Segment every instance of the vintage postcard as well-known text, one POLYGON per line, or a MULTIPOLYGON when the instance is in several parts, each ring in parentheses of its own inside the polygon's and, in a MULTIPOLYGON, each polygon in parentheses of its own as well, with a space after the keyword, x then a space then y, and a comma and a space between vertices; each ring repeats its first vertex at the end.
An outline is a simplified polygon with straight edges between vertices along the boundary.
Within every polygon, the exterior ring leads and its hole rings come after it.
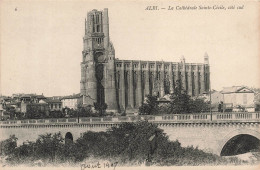
POLYGON ((0 9, 0 135, 1 169, 37 168, 42 169, 106 169, 110 170, 135 168, 136 169, 258 169, 260 161, 260 133, 259 129, 260 119, 260 33, 260 1, 149 1, 79 0, 75 1, 57 0, 0 0, 0 9))

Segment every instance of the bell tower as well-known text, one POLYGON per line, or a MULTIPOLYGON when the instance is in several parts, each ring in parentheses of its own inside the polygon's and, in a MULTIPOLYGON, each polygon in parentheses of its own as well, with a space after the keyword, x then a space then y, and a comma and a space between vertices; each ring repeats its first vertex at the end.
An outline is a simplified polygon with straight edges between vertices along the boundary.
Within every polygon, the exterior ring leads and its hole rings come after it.
POLYGON ((112 44, 109 40, 109 26, 108 9, 105 8, 104 11, 99 11, 95 10, 89 11, 85 20, 85 34, 83 38, 83 45, 81 68, 81 95, 83 95, 83 105, 94 105, 94 102, 101 104, 99 105, 107 104, 107 110, 117 111, 116 97, 115 78, 115 53, 114 48, 112 44))

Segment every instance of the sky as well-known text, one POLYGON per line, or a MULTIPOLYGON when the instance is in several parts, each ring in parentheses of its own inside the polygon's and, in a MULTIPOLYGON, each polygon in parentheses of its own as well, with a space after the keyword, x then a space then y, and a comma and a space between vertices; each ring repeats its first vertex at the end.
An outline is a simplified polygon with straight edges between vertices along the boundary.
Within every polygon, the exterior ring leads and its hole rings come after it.
POLYGON ((209 57, 212 89, 220 90, 224 87, 242 85, 260 88, 259 49, 260 40, 259 29, 260 24, 259 13, 259 3, 255 2, 190 2, 156 1, 43 1, 9 1, 1 0, 0 5, 0 62, 1 72, 0 95, 10 95, 14 93, 35 93, 47 96, 59 96, 68 95, 80 92, 80 63, 82 59, 84 28, 84 20, 87 13, 93 9, 101 10, 108 8, 109 15, 110 39, 115 47, 116 59, 151 60, 179 62, 182 55, 185 57, 186 63, 203 63, 203 58, 206 51, 209 57), (213 7, 214 5, 226 7, 226 10, 176 10, 176 6, 208 6, 213 7), (242 6, 243 9, 228 10, 227 7, 232 5, 237 6, 242 6), (158 6, 159 10, 145 10, 148 6, 158 6), (170 6, 174 7, 174 10, 167 10, 170 6))

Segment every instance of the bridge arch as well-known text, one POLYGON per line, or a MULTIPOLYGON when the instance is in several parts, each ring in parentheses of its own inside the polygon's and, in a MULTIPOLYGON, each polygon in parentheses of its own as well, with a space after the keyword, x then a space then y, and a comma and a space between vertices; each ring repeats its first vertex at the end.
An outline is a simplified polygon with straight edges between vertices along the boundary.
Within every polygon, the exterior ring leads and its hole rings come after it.
POLYGON ((220 142, 218 149, 218 155, 224 156, 228 156, 227 155, 225 155, 225 151, 223 150, 227 148, 227 147, 232 145, 232 141, 247 141, 247 142, 251 140, 251 142, 256 142, 260 141, 260 133, 257 131, 249 129, 238 129, 231 132, 225 136, 224 137, 220 142))
POLYGON ((73 141, 73 136, 71 132, 67 132, 65 135, 65 144, 72 143, 73 141))

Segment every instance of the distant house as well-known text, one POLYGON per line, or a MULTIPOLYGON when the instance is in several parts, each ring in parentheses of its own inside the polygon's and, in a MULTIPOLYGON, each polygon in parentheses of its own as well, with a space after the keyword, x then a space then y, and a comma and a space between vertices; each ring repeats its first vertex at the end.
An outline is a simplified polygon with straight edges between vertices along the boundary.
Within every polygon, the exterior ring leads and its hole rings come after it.
POLYGON ((212 90, 211 93, 211 110, 214 111, 219 111, 219 106, 223 101, 223 95, 220 91, 212 90))
POLYGON ((222 100, 223 102, 223 96, 221 92, 219 91, 215 91, 215 90, 211 92, 211 100, 212 104, 217 104, 221 102, 222 100))
POLYGON ((12 100, 12 98, 10 97, 1 97, 1 103, 3 103, 3 105, 8 104, 10 104, 12 100))
POLYGON ((55 99, 51 97, 45 97, 42 95, 30 95, 30 101, 28 96, 22 96, 21 108, 21 112, 26 113, 30 108, 39 111, 61 111, 62 109, 61 105, 61 101, 59 99, 55 99))
POLYGON ((4 111, 3 107, 3 103, 0 103, 0 117, 1 117, 5 116, 3 115, 4 111))
POLYGON ((31 97, 31 101, 34 103, 39 103, 40 100, 43 100, 47 98, 42 95, 35 95, 31 97))
POLYGON ((15 112, 21 112, 21 102, 12 102, 8 104, 5 105, 8 106, 13 107, 15 110, 15 112))
POLYGON ((0 101, 0 118, 1 120, 5 120, 10 118, 10 116, 11 115, 7 114, 6 109, 6 105, 4 105, 3 101, 0 101))
POLYGON ((77 109, 79 102, 80 104, 81 95, 79 94, 73 94, 75 95, 67 96, 63 97, 61 100, 62 104, 62 108, 64 108, 77 109))
POLYGON ((50 110, 51 111, 62 111, 62 103, 60 99, 51 98, 51 97, 49 98, 40 100, 39 103, 47 103, 50 110))
POLYGON ((20 98, 20 101, 24 103, 28 103, 31 102, 31 95, 29 94, 24 94, 26 95, 22 95, 20 98))
POLYGON ((223 100, 224 105, 228 105, 233 107, 233 111, 236 111, 237 108, 239 108, 243 107, 246 110, 244 111, 253 112, 255 111, 254 96, 254 91, 246 87, 242 86, 233 86, 231 87, 225 87, 221 92, 223 100))
POLYGON ((47 98, 42 95, 44 94, 39 95, 35 94, 26 94, 20 93, 18 94, 13 94, 12 97, 12 101, 15 102, 31 103, 39 103, 39 100, 45 99, 47 98))

